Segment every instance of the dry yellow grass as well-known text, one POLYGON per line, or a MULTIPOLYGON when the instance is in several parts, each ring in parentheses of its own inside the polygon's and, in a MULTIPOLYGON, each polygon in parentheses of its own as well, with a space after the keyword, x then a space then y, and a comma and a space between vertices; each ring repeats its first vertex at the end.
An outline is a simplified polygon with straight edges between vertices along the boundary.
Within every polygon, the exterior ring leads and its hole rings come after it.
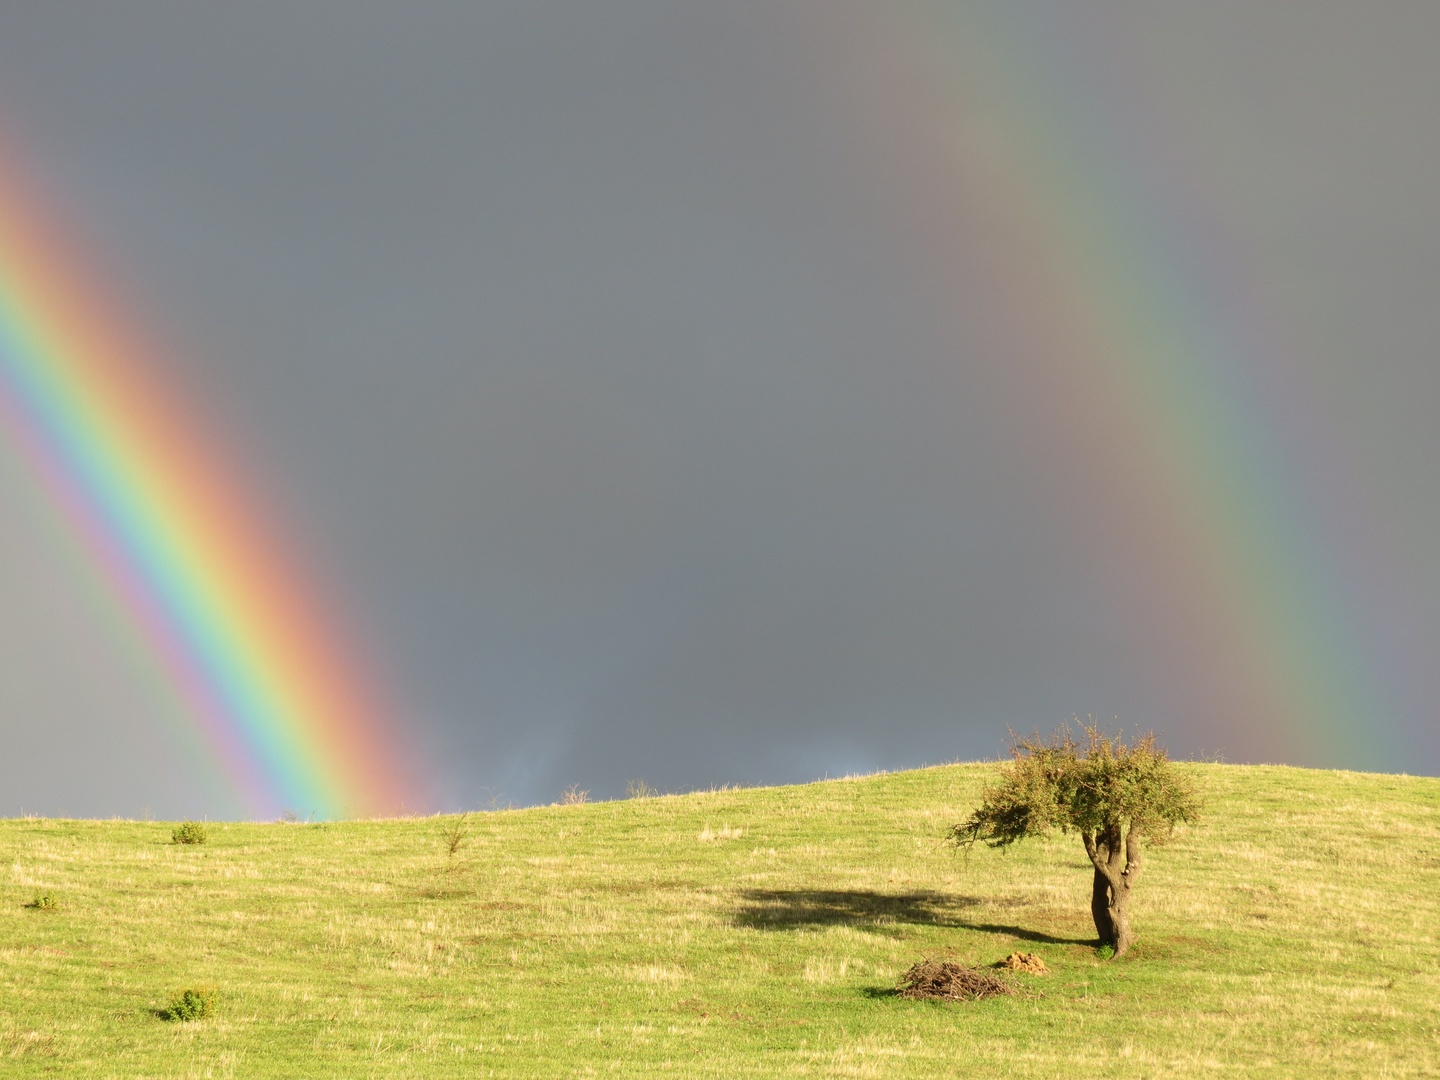
POLYGON ((161 1077, 792 1076, 1433 1076, 1440 1067, 1440 780, 1281 768, 1191 765, 1210 801, 1205 821, 1152 855, 1138 898, 1139 947, 1124 962, 1101 964, 1091 948, 1088 862, 1073 836, 962 857, 939 844, 946 828, 971 810, 990 765, 961 765, 817 784, 528 809, 471 816, 465 842, 450 856, 451 818, 320 824, 211 824, 206 845, 172 846, 166 823, 24 820, 0 822, 9 875, 0 906, 0 1075, 11 1076, 161 1077), (950 949, 965 962, 993 963, 1017 948, 1040 953, 1053 972, 1030 982, 1040 994, 963 1004, 913 1003, 890 994, 896 978, 920 955, 950 949), (155 1016, 176 990, 199 983, 219 987, 217 1015, 200 1023, 166 1023, 155 1016), (56 895, 55 910, 24 908, 39 891, 56 895))

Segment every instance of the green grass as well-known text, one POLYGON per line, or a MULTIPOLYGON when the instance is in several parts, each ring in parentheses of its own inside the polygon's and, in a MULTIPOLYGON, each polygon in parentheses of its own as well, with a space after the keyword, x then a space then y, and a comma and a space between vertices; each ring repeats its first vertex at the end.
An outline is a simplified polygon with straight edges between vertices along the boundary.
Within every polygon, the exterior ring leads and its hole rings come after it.
POLYGON ((690 1077, 1440 1076, 1440 780, 1272 767, 1190 765, 1210 803, 1204 822, 1152 854, 1137 898, 1139 945, 1127 959, 1099 962, 1088 917, 1089 867, 1074 836, 962 856, 940 845, 945 828, 971 810, 990 766, 962 765, 795 787, 730 791, 472 815, 452 860, 446 836, 454 817, 327 824, 211 824, 203 847, 171 844, 172 824, 21 819, 0 822, 9 871, 0 901, 0 1076, 19 1077, 558 1077, 604 1075, 690 1077), (971 962, 990 963, 1017 949, 1040 952, 1053 974, 1027 980, 1039 994, 956 1004, 905 1001, 888 991, 916 957, 946 949, 971 962), (215 1014, 186 1024, 159 1017, 181 989, 215 986, 215 1014), (52 911, 26 907, 39 892, 62 898, 52 911))

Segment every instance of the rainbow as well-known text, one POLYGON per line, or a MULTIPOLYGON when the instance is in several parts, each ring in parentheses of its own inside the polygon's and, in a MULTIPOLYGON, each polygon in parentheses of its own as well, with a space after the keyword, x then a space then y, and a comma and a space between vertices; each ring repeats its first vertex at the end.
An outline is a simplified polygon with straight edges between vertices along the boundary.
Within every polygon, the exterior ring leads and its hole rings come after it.
POLYGON ((1106 96, 1055 43, 1064 34, 1014 5, 915 5, 901 19, 868 25, 866 50, 885 40, 893 54, 879 80, 927 115, 932 174, 948 176, 945 210, 929 206, 933 243, 961 248, 990 267, 988 310, 1007 346, 998 380, 1036 448, 1034 480, 1074 522, 1074 539, 1120 596, 1117 606, 1135 619, 1134 649, 1206 708, 1206 736, 1243 757, 1359 767, 1403 766, 1422 710, 1393 658, 1405 654, 1401 631, 1420 622, 1404 608, 1403 586, 1381 578, 1394 559, 1346 469, 1276 326, 1183 170, 1157 165, 1158 131, 1143 152, 1131 144, 1146 118, 1121 126, 1113 118, 1143 110, 1135 95, 1106 96))
MULTIPOLYGON (((857 165, 888 240, 927 276, 931 305, 950 310, 949 338, 965 351, 966 388, 985 396, 1010 427, 1006 473, 1016 477, 1014 497, 1034 502, 1061 535, 1104 606, 1096 619, 1118 650, 1128 696, 1158 710, 1120 720, 1154 727, 1177 749, 1243 760, 1390 770, 1434 759, 1434 620, 1400 554, 1413 542, 1391 530, 1368 496, 1304 364, 1288 342, 1285 316, 1248 269, 1242 240, 1227 234, 1227 211, 1151 109, 1143 86, 1127 85, 1124 35, 1062 5, 914 1, 882 8, 815 6, 814 70, 827 73, 826 99, 869 153, 857 165)), ((1027 726, 1062 717, 975 717, 1027 726)), ((1109 712, 1104 704, 1080 699, 1073 708, 1109 712)))
POLYGON ((323 817, 394 812, 415 795, 375 689, 315 600, 304 576, 287 563, 260 508, 197 419, 194 403, 175 399, 156 376, 155 358, 84 273, 86 263, 52 225, 42 200, 12 175, 0 175, 0 425, 31 464, 166 671, 211 751, 233 790, 222 797, 257 816, 284 809, 323 817))

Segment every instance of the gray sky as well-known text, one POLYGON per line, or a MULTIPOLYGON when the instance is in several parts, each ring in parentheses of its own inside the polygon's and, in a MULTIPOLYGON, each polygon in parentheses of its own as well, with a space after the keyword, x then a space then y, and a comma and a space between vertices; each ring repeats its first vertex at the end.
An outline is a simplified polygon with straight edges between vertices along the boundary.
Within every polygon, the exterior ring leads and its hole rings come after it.
MULTIPOLYGON (((864 5, 785 2, 251 3, 7 3, 0 12, 0 104, 24 158, 93 247, 278 505, 299 550, 337 596, 438 776, 437 805, 548 801, 570 783, 613 797, 634 777, 664 788, 787 781, 1000 753, 1007 725, 1029 731, 1087 711, 1157 728, 1175 751, 1266 757, 1277 743, 1235 734, 1186 680, 1152 668, 1134 642, 1135 615, 1067 540, 1066 509, 1034 486, 1024 431, 996 388, 1004 353, 983 307, 985 264, 960 247, 937 258, 922 237, 945 200, 901 197, 948 182, 923 151, 937 106, 885 68, 887 51, 925 22, 864 5)), ((1263 296, 1350 471, 1382 518, 1423 622, 1417 640, 1440 642, 1440 579, 1429 552, 1440 525, 1433 463, 1440 459, 1439 191, 1440 9, 1432 4, 1026 3, 1022 47, 1064 60, 1049 84, 1144 100, 1143 121, 1121 107, 1101 119, 1190 183, 1176 198, 1216 224, 1239 286, 1263 296)), ((0 566, 1 812, 199 814, 221 806, 195 766, 174 704, 12 455, 0 455, 0 566)), ((1375 765, 1435 773, 1435 742, 1378 730, 1375 765)), ((1288 759, 1331 766, 1321 750, 1293 745, 1288 759)))

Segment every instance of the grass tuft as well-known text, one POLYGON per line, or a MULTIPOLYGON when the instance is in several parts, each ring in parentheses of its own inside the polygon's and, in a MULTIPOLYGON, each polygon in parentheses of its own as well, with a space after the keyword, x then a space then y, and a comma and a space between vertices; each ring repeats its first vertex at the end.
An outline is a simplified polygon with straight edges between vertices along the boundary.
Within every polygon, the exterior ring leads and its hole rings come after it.
POLYGON ((199 845, 207 842, 208 834, 205 824, 194 821, 186 820, 173 829, 171 835, 171 844, 182 845, 199 845))
POLYGON ((166 1007, 158 1011, 160 1018, 168 1021, 179 1022, 188 1022, 208 1018, 213 1014, 217 995, 214 986, 195 986, 183 990, 174 995, 166 1007))

